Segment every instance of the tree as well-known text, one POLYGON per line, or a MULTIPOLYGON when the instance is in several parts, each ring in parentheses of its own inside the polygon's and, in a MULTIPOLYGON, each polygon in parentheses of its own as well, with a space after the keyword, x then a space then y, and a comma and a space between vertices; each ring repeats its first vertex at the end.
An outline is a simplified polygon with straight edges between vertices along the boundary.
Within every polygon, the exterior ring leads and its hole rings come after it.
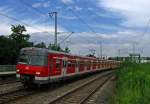
POLYGON ((69 53, 70 51, 70 50, 67 46, 64 51, 64 52, 69 53))
POLYGON ((33 46, 33 42, 29 42, 30 35, 28 34, 24 34, 25 31, 26 33, 26 28, 24 26, 20 25, 15 25, 17 26, 12 25, 11 30, 12 31, 11 35, 7 36, 9 37, 4 36, 0 36, 0 64, 16 64, 17 62, 17 61, 19 54, 21 48, 33 46))
POLYGON ((19 54, 18 49, 19 51, 17 43, 13 40, 5 36, 0 36, 0 63, 1 65, 6 64, 16 64, 18 55, 19 54))
POLYGON ((88 57, 92 57, 96 58, 97 57, 92 54, 85 55, 88 57))
POLYGON ((59 45, 55 45, 50 43, 48 47, 48 48, 52 50, 59 51, 63 52, 63 51, 59 45))
POLYGON ((50 43, 48 47, 48 49, 49 49, 62 52, 69 53, 70 51, 70 50, 67 46, 64 50, 59 46, 61 45, 57 45, 57 46, 53 44, 50 43))
POLYGON ((34 47, 41 48, 46 48, 46 46, 44 42, 40 42, 42 43, 39 43, 35 45, 34 46, 34 47))
POLYGON ((33 45, 33 43, 31 42, 29 42, 30 35, 29 34, 25 34, 23 33, 27 31, 26 30, 25 26, 19 24, 19 25, 14 26, 16 25, 12 25, 11 29, 12 33, 9 37, 10 39, 15 40, 18 45, 19 49, 23 48, 24 47, 34 46, 33 45))

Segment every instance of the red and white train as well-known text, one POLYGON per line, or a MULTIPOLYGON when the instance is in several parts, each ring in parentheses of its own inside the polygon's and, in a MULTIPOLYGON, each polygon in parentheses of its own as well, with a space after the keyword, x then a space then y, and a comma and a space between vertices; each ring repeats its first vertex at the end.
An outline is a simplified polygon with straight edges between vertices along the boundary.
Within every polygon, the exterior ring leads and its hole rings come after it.
POLYGON ((56 81, 75 76, 81 75, 86 73, 90 73, 103 70, 112 69, 116 68, 118 66, 119 62, 111 60, 101 60, 96 58, 79 56, 68 54, 61 52, 54 51, 46 49, 30 47, 28 48, 23 48, 20 53, 20 57, 16 66, 16 73, 17 78, 19 78, 22 83, 26 85, 27 84, 36 84, 40 85, 43 84, 47 84, 51 82, 56 81))

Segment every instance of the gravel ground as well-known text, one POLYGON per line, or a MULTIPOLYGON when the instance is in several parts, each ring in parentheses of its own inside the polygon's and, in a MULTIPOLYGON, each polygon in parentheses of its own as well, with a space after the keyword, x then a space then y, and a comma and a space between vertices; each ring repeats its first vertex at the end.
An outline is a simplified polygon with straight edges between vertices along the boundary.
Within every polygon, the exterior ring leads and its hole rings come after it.
POLYGON ((112 77, 112 79, 110 81, 106 82, 106 84, 97 91, 94 95, 90 97, 88 101, 87 100, 86 104, 112 104, 112 98, 115 92, 116 85, 115 81, 116 83, 115 78, 116 77, 112 77))
POLYGON ((76 81, 71 83, 66 84, 60 87, 54 89, 54 87, 52 91, 52 89, 48 89, 36 94, 29 96, 27 96, 16 101, 11 102, 8 104, 47 104, 53 99, 56 97, 60 96, 60 95, 76 86, 79 86, 77 85, 82 84, 89 80, 91 80, 91 78, 95 78, 95 76, 100 76, 98 75, 99 74, 95 75, 85 78, 81 80, 76 81))
POLYGON ((0 94, 6 93, 11 91, 18 90, 18 89, 23 87, 21 83, 20 82, 17 82, 8 84, 0 85, 0 94))

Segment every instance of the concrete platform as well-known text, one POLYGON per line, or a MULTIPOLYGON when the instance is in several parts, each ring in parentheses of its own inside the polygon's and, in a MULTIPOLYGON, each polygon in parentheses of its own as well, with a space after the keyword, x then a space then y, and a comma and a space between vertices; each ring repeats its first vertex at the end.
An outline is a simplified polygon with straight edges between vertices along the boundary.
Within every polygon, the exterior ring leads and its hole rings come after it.
POLYGON ((9 75, 7 76, 11 75, 15 75, 16 73, 16 71, 10 71, 6 72, 0 72, 0 76, 6 76, 9 75))

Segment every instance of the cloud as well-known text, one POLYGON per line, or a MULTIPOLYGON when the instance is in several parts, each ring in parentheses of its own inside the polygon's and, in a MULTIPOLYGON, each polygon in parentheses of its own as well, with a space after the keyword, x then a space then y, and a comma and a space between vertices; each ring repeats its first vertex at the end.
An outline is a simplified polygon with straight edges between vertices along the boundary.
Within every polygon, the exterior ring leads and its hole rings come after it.
POLYGON ((75 6, 75 10, 78 11, 80 11, 84 8, 78 7, 80 6, 75 6))
POLYGON ((108 11, 114 12, 115 13, 119 13, 117 14, 121 16, 127 21, 124 21, 122 25, 130 27, 145 27, 146 24, 149 18, 150 14, 149 9, 150 5, 150 1, 148 0, 98 0, 99 4, 99 7, 103 7, 108 11))
POLYGON ((73 16, 61 15, 59 15, 59 17, 64 19, 71 20, 77 19, 77 17, 73 16))
POLYGON ((32 3, 32 7, 37 8, 43 7, 46 8, 50 6, 50 1, 45 1, 47 2, 37 2, 33 4, 32 3))
MULTIPOLYGON (((27 27, 27 33, 34 33, 39 32, 52 33, 53 32, 54 34, 55 28, 54 26, 46 26, 39 24, 35 24, 31 26, 34 26, 32 27, 28 27, 27 25, 26 29, 27 27)), ((66 32, 68 31, 64 28, 59 26, 57 30, 59 32, 66 32)))
POLYGON ((63 3, 68 4, 72 4, 73 2, 73 0, 61 0, 63 3))
POLYGON ((111 25, 106 25, 100 24, 96 24, 94 25, 90 25, 95 28, 102 29, 112 30, 116 30, 121 29, 119 27, 111 25))
MULTIPOLYGON (((50 25, 52 26, 45 25, 44 23, 39 23, 39 21, 40 20, 36 19, 35 20, 31 18, 21 19, 23 20, 19 19, 18 19, 15 17, 13 9, 6 7, 0 7, 0 22, 1 20, 0 29, 0 33, 1 31, 0 35, 9 35, 11 32, 11 25, 16 25, 18 24, 25 25, 26 29, 27 29, 27 33, 31 34, 29 33, 42 32, 54 32, 54 26, 50 25), (10 18, 7 18, 7 14, 10 17, 16 18, 17 20, 21 20, 20 21, 16 21, 10 18), (26 24, 23 24, 24 23, 26 24)), ((58 25, 58 32, 62 32, 67 31, 66 29, 58 25)))
POLYGON ((95 10, 93 9, 95 8, 88 7, 87 9, 91 11, 95 10))
MULTIPOLYGON (((128 56, 128 54, 132 52, 133 43, 134 41, 137 42, 136 45, 136 51, 137 53, 141 53, 141 49, 142 49, 146 52, 142 54, 146 56, 150 56, 150 54, 147 52, 150 51, 150 47, 147 47, 150 42, 148 39, 149 37, 150 39, 150 36, 145 37, 147 40, 140 42, 141 38, 140 39, 140 34, 137 32, 129 30, 125 30, 123 31, 119 31, 115 33, 106 34, 87 32, 73 33, 67 40, 60 44, 64 49, 67 45, 71 50, 71 53, 76 54, 85 55, 90 53, 89 49, 95 49, 96 51, 96 55, 98 56, 100 52, 99 53, 100 47, 100 42, 102 42, 103 50, 103 55, 108 56, 117 56, 118 54, 118 50, 120 49, 121 56, 128 56), (138 43, 137 41, 138 39, 138 43)), ((49 42, 53 43, 54 39, 54 35, 47 33, 34 33, 30 36, 32 36, 32 41, 41 42, 43 41, 48 44, 49 42)), ((66 37, 67 37, 69 33, 67 35, 67 33, 63 35, 58 35, 58 43, 66 37)))

